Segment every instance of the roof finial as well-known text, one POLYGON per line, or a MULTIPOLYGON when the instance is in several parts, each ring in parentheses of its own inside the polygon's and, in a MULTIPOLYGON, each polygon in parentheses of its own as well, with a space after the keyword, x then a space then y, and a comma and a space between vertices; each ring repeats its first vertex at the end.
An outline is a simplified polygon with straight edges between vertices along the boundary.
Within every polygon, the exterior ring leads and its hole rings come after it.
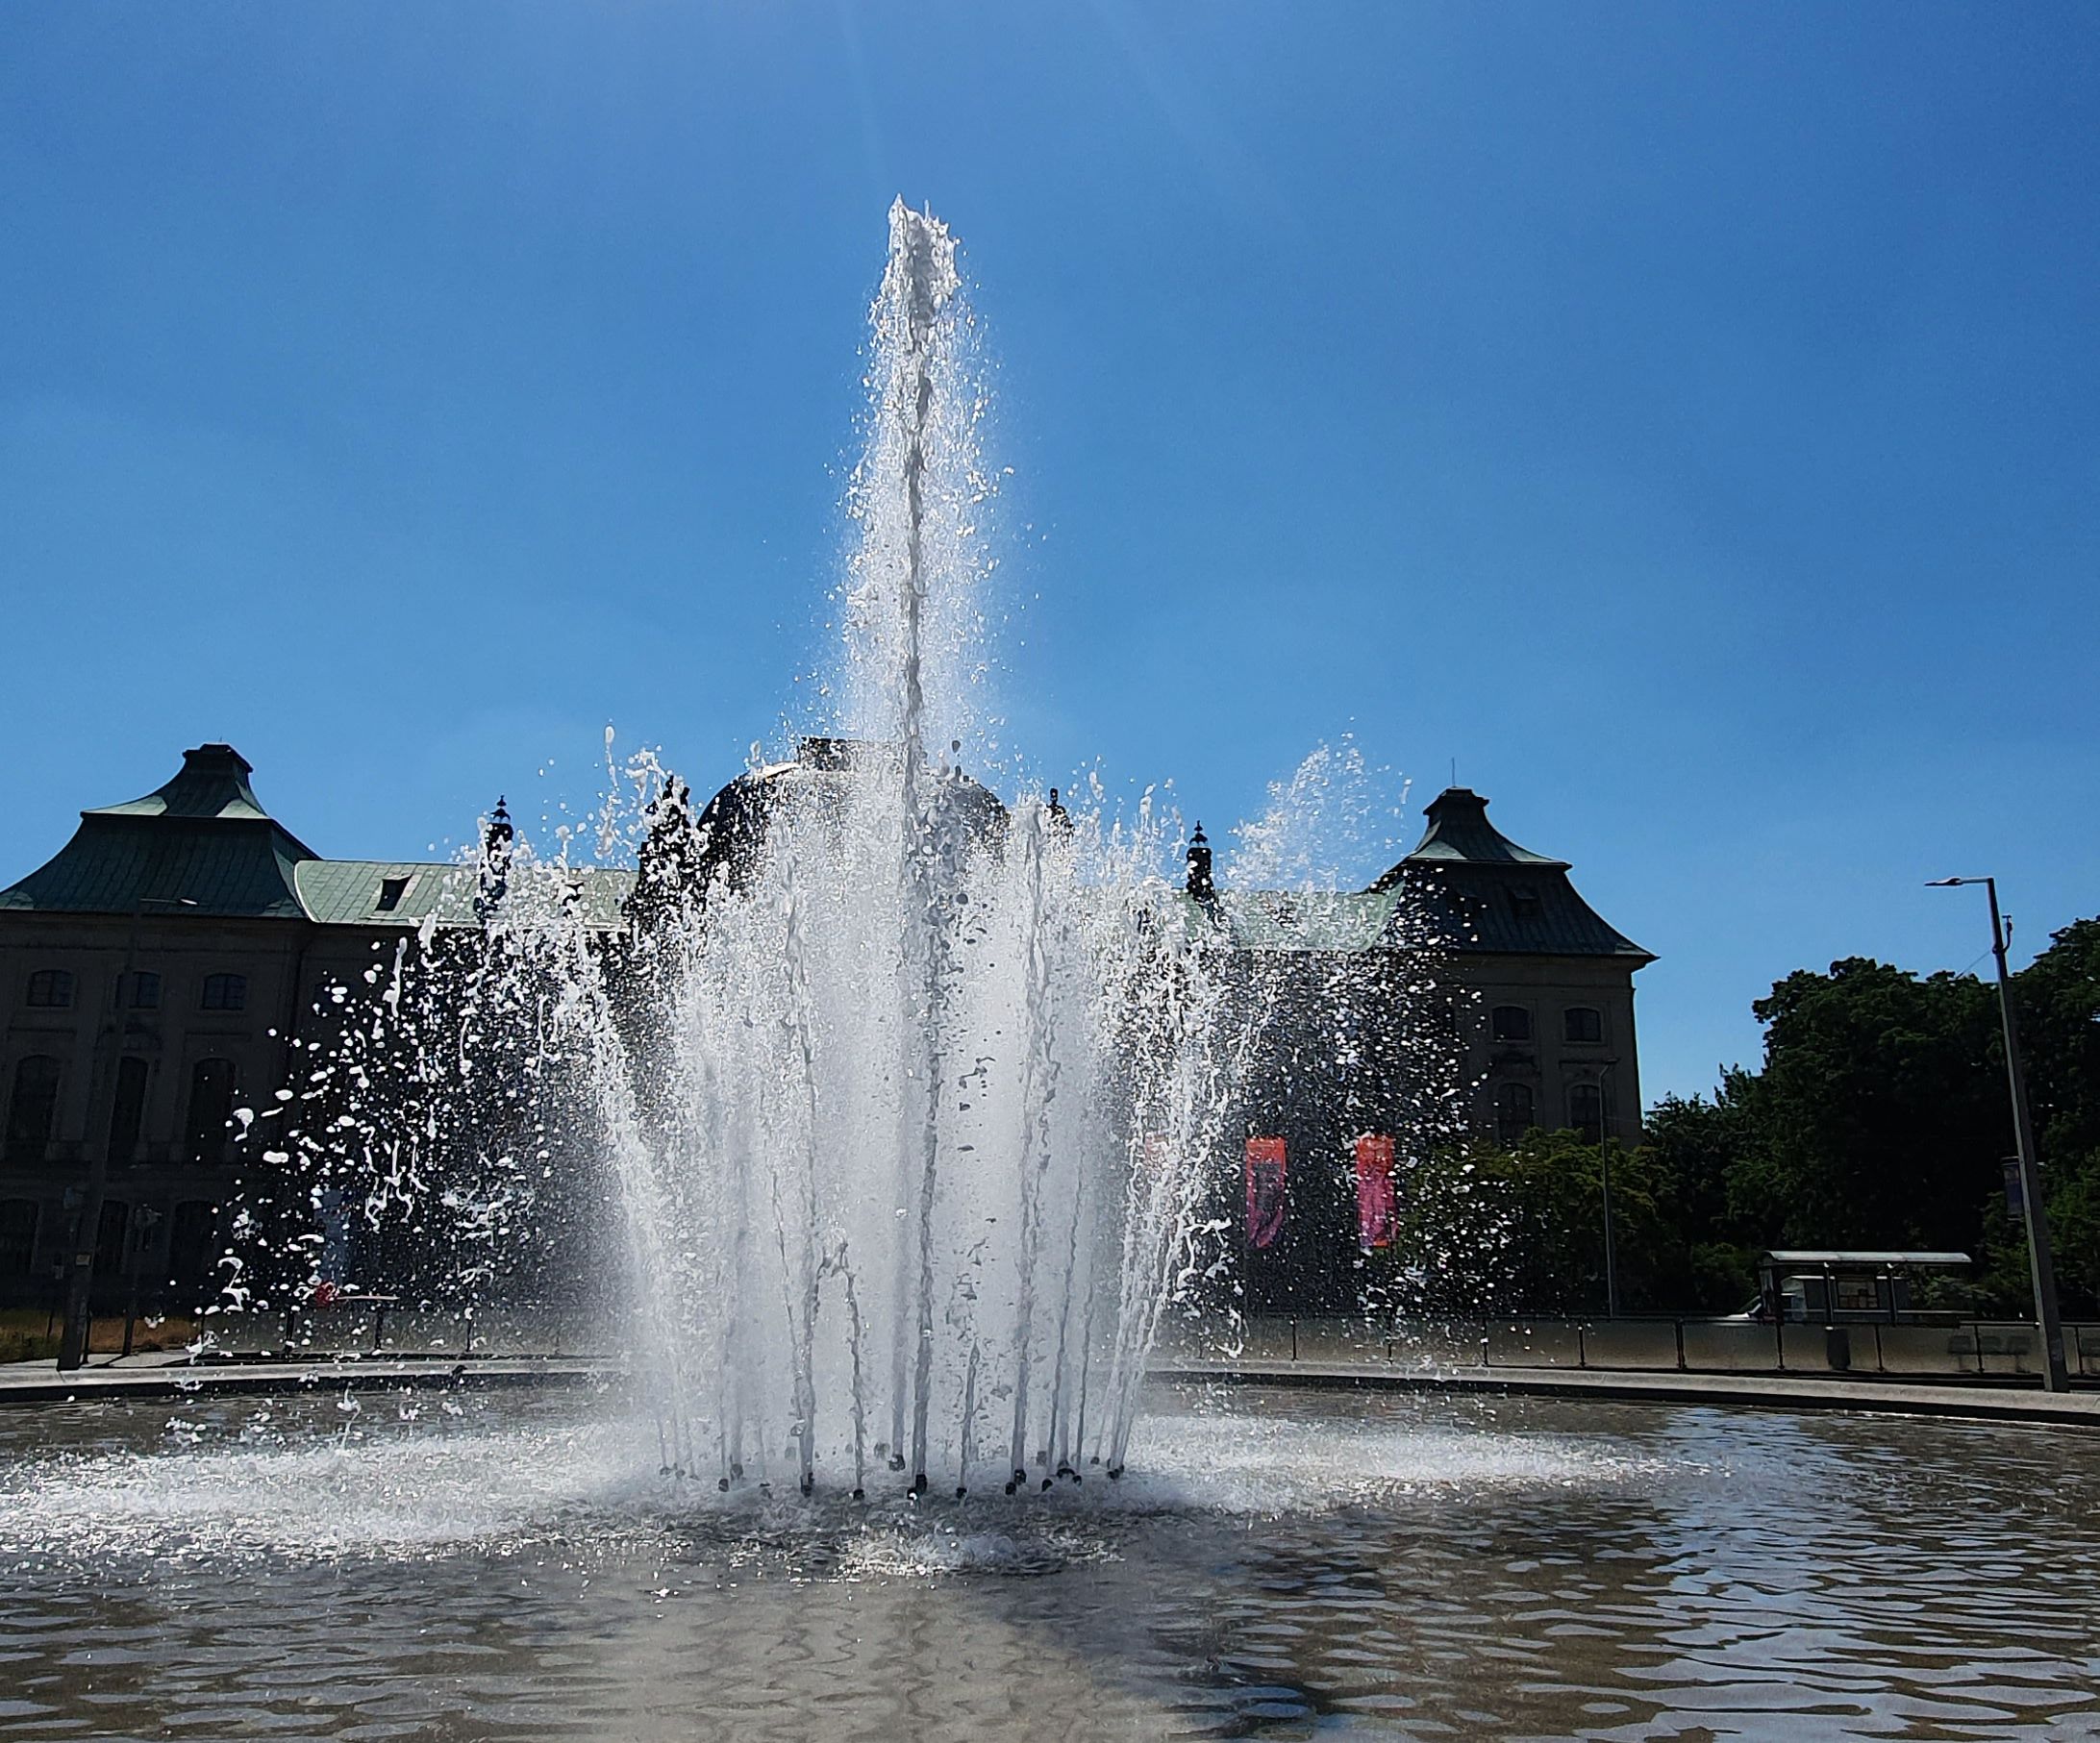
POLYGON ((1199 819, 1189 839, 1187 853, 1188 870, 1186 886, 1188 894, 1198 901, 1207 903, 1214 899, 1215 892, 1212 875, 1212 854, 1199 819))
POLYGON ((478 917, 487 920, 506 896, 514 833, 504 796, 500 795, 486 831, 475 907, 478 917))

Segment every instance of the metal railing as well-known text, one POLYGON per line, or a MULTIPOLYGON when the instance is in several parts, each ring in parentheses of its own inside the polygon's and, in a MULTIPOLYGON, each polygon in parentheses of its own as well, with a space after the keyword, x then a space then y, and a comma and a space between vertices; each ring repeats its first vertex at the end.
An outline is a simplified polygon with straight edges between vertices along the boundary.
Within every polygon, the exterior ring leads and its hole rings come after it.
MULTIPOLYGON (((1467 1368, 1575 1369, 1584 1371, 1862 1375, 1891 1379, 2036 1379, 2041 1372, 2038 1332, 2031 1322, 1954 1318, 1922 1322, 1861 1319, 1831 1324, 1677 1317, 1449 1319, 1373 1322, 1328 1317, 1278 1316, 1250 1319, 1230 1345, 1173 1326, 1163 1330, 1160 1356, 1283 1363, 1365 1363, 1431 1369, 1467 1368)), ((2073 1379, 2100 1381, 2100 1323, 2064 1326, 2065 1358, 2073 1379)))

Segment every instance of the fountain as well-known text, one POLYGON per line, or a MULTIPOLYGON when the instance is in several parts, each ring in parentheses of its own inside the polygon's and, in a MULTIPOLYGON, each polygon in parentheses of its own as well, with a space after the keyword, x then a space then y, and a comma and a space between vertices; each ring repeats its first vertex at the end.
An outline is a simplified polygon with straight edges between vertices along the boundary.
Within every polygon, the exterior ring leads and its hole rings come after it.
POLYGON ((924 1493, 937 1470, 960 1494, 988 1469, 1009 1488, 1122 1465, 1152 1332, 1224 1106, 1221 984, 1159 866, 1160 824, 1118 830, 1031 794, 1008 816, 960 767, 985 560, 976 523, 985 496, 955 243, 944 224, 899 203, 891 210, 889 260, 876 303, 866 453, 853 484, 859 535, 844 593, 844 732, 805 761, 754 775, 694 822, 698 861, 712 867, 669 926, 652 934, 651 1018, 622 1046, 607 1025, 595 1080, 621 1185, 673 1467, 712 1470, 720 1486, 788 1464, 805 1494, 824 1472, 863 1491, 873 1458, 924 1493), (631 1103, 633 1047, 654 1053, 648 1075, 672 1090, 647 1110, 631 1103))
MULTIPOLYGON (((1219 1397, 1169 1386, 1140 1425, 1139 1387, 1162 1313, 1212 1267, 1221 1124, 1264 1048, 1303 1076, 1338 1059, 1365 994, 1312 967, 1294 992, 1230 957, 1201 848, 1188 896, 1164 876, 1177 826, 1146 805, 1126 820, 1027 792, 1009 810, 963 772, 986 559, 966 311, 945 228, 898 206, 880 296, 834 731, 747 773, 701 810, 645 759, 646 829, 635 873, 613 881, 515 841, 500 812, 460 884, 461 925, 405 944, 251 1128, 269 1163, 244 1206, 226 1305, 414 1272, 488 1301, 522 1255, 574 1285, 619 1250, 632 1383, 606 1395, 455 1389, 440 1363, 397 1392, 362 1388, 350 1363, 290 1395, 242 1399, 186 1374, 174 1402, 94 1397, 0 1414, 0 1728, 23 1734, 571 1735, 1022 1737, 1304 1734, 1311 1729, 1493 1736, 1942 1732, 2046 1736, 2090 1723, 2100 1485, 2079 1430, 1914 1417, 1270 1388, 1219 1397), (1268 1015, 1288 993, 1322 1013, 1289 1034, 1268 1015)), ((1340 923, 1315 900, 1269 919, 1298 934, 1340 923)), ((1378 1031, 1411 1045, 1405 996, 1379 1008, 1378 1031)), ((1254 841, 1276 863, 1294 801, 1254 841)))
MULTIPOLYGON (((1151 1342, 1174 1272, 1188 1270, 1206 1163, 1216 1150, 1236 1044, 1219 947, 1168 876, 1171 821, 1148 805, 1121 823, 1027 792, 1008 810, 960 766, 982 654, 978 593, 991 565, 980 523, 989 490, 975 434, 981 403, 954 240, 943 223, 899 203, 890 211, 888 262, 874 306, 865 447, 848 503, 858 535, 839 600, 843 637, 832 735, 806 740, 796 760, 755 766, 697 815, 675 784, 656 779, 629 935, 609 948, 566 872, 493 831, 478 875, 472 1016, 440 998, 412 1044, 397 1024, 383 1069, 361 1033, 323 1070, 371 1085, 350 1106, 316 1097, 292 1145, 337 1204, 390 1200, 404 1144, 457 1113, 471 1085, 445 1079, 423 1103, 400 1091, 466 1033, 488 1057, 470 1078, 513 1084, 592 1134, 603 1189, 617 1206, 631 1283, 632 1359, 658 1417, 662 1470, 678 1478, 864 1492, 883 1468, 921 1495, 937 1479, 959 1496, 989 1478, 1011 1492, 1123 1467, 1151 1342)), ((453 1216, 511 1228, 537 1188, 516 1150, 500 1189, 486 1180, 445 1194, 453 1216)))

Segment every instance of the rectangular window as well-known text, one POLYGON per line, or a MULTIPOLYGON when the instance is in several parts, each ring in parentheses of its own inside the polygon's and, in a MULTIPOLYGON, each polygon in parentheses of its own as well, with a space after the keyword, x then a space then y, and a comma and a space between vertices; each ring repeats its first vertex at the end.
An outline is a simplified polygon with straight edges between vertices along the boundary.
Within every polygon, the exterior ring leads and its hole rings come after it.
POLYGON ((1564 1038, 1572 1043, 1593 1043, 1602 1041, 1602 1014, 1596 1008, 1568 1008, 1563 1013, 1564 1038))
POLYGON ((31 1271, 38 1220, 38 1206, 33 1200, 15 1198, 0 1200, 0 1277, 22 1277, 31 1271))
POLYGON ((1529 1008, 1514 1006, 1497 1006, 1492 1008, 1490 1024, 1491 1039, 1501 1042, 1528 1042, 1532 1037, 1532 1022, 1529 1008))
POLYGON ((238 974, 221 973, 205 976, 202 988, 201 1009, 238 1011, 245 1008, 246 978, 238 974))
POLYGON ((119 1059, 111 1120, 109 1141, 110 1159, 112 1164, 123 1165, 135 1161, 142 1131, 143 1115, 150 1072, 147 1060, 135 1055, 126 1055, 119 1059))
POLYGON ((1497 1087, 1494 1098, 1495 1122, 1498 1145, 1505 1150, 1516 1148, 1535 1125, 1535 1100, 1531 1089, 1523 1083, 1504 1083, 1497 1087))
POLYGON ((70 1008, 73 1000, 73 975, 68 971, 58 969, 44 969, 32 972, 27 983, 26 1002, 31 1008, 70 1008))
POLYGON ((161 976, 157 971, 134 971, 132 979, 130 1004, 135 1009, 150 1009, 159 1008, 161 1000, 161 976))
POLYGON ((1836 1280, 1836 1306, 1841 1311, 1874 1311, 1882 1306, 1876 1280, 1871 1277, 1848 1276, 1839 1275, 1836 1280))
POLYGON ((5 1158, 12 1162, 33 1162, 42 1160, 53 1131, 62 1072, 58 1058, 35 1054, 21 1058, 16 1065, 9 1106, 5 1142, 5 1158))

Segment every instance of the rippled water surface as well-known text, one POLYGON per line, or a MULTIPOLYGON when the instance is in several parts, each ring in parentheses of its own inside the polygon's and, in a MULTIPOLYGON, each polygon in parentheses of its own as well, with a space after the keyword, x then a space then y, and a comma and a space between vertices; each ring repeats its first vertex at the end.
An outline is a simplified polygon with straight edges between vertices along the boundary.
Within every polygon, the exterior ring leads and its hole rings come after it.
POLYGON ((390 1395, 56 1407, 0 1417, 0 1737, 1146 1738, 1163 1736, 1751 1737, 2100 1736, 2100 1438, 2074 1431, 1883 1418, 1274 1391, 1162 1398, 1124 1482, 924 1503, 680 1489, 658 1473, 651 1432, 620 1423, 610 1401, 390 1395))

